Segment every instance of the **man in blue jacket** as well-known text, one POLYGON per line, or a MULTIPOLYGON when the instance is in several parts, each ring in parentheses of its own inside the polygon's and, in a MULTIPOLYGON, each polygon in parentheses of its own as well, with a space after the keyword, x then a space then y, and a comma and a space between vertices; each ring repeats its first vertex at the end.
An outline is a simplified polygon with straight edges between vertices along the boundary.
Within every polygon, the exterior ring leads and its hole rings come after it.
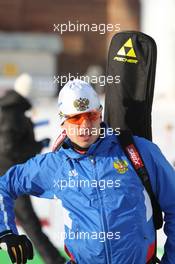
MULTIPOLYGON (((57 151, 36 156, 25 163, 12 167, 0 180, 0 242, 2 247, 6 247, 13 263, 21 264, 32 258, 32 246, 27 237, 18 235, 14 220, 13 207, 13 199, 23 194, 28 194, 51 199, 56 198, 61 199, 65 214, 65 230, 64 234, 66 250, 71 258, 71 263, 84 264, 138 264, 155 263, 153 259, 155 247, 155 231, 151 204, 149 196, 131 164, 124 153, 115 134, 101 122, 101 108, 98 96, 90 85, 80 80, 74 80, 67 83, 60 92, 59 99, 59 115, 62 127, 67 136, 61 148, 57 151)), ((165 224, 164 229, 167 239, 165 246, 165 252, 160 264, 175 264, 175 173, 156 145, 142 138, 134 137, 135 143, 139 150, 147 168, 154 193, 165 215, 165 224)))

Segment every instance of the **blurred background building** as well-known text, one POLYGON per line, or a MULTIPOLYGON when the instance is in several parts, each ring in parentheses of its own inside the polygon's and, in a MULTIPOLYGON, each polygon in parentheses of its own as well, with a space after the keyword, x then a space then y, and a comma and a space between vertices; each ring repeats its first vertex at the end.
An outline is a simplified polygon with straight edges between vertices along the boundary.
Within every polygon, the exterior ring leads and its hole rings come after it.
POLYGON ((66 23, 69 21, 76 24, 84 23, 85 24, 111 24, 115 25, 119 23, 117 31, 129 29, 139 29, 140 5, 139 0, 93 0, 89 1, 73 0, 57 0, 59 1, 49 0, 40 1, 18 0, 14 1, 10 0, 0 0, 0 45, 1 55, 0 75, 14 77, 27 70, 28 73, 35 76, 46 75, 53 75, 54 72, 60 75, 65 75, 70 72, 73 74, 84 74, 90 65, 99 65, 105 70, 106 65, 107 51, 111 37, 116 31, 101 32, 83 31, 70 32, 68 31, 61 34, 57 31, 54 32, 54 25, 66 23), (29 66, 33 63, 33 68, 29 66))

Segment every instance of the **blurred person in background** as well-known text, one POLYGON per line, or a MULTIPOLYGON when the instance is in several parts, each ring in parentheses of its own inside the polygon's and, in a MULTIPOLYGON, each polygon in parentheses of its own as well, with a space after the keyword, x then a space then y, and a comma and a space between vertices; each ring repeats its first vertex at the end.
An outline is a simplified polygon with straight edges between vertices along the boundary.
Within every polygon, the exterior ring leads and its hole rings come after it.
MULTIPOLYGON (((30 118, 25 115, 25 112, 31 109, 31 105, 29 101, 26 97, 30 94, 31 90, 30 84, 31 84, 30 76, 29 76, 23 74, 15 83, 15 89, 5 89, 1 88, 0 93, 0 177, 13 165, 27 161, 28 159, 41 152, 43 148, 48 146, 50 140, 47 138, 37 142, 34 135, 33 124, 30 118)), ((61 264, 65 262, 64 258, 62 257, 46 235, 42 231, 41 224, 34 210, 29 196, 25 195, 18 198, 15 203, 15 214, 21 225, 34 244, 36 249, 43 259, 45 264, 61 264)))

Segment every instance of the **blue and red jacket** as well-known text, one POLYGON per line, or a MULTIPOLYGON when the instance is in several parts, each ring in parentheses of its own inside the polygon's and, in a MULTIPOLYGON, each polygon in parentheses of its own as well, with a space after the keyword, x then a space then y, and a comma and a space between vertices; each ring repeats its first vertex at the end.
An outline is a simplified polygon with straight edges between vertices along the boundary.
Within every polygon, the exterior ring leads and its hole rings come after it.
MULTIPOLYGON (((16 199, 19 195, 27 194, 50 199, 56 198, 61 199, 64 210, 65 220, 65 244, 67 249, 77 264, 87 264, 91 263, 102 264, 145 264, 151 257, 154 251, 155 233, 150 199, 134 169, 121 148, 115 135, 106 135, 103 139, 99 139, 96 143, 92 144, 85 154, 81 154, 75 151, 68 140, 59 151, 38 155, 23 164, 13 166, 5 175, 0 178, 0 232, 11 229, 15 234, 17 232, 13 210, 13 199, 16 199)), ((175 173, 173 169, 161 153, 158 147, 154 144, 142 138, 134 137, 137 146, 144 161, 149 174, 153 190, 165 215, 165 223, 164 230, 167 236, 167 240, 165 246, 165 252, 160 264, 175 264, 175 173)))

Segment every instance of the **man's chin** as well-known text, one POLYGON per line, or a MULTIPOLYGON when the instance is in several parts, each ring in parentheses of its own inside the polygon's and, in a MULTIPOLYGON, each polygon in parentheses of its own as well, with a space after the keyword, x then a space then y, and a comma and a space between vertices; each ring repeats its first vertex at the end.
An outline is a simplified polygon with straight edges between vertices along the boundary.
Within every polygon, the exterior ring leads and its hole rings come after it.
POLYGON ((90 140, 87 140, 79 142, 76 144, 83 148, 88 148, 92 143, 91 144, 90 140))
POLYGON ((91 135, 89 136, 81 136, 78 142, 77 143, 80 147, 85 148, 89 147, 90 145, 94 143, 97 139, 97 138, 91 135))

